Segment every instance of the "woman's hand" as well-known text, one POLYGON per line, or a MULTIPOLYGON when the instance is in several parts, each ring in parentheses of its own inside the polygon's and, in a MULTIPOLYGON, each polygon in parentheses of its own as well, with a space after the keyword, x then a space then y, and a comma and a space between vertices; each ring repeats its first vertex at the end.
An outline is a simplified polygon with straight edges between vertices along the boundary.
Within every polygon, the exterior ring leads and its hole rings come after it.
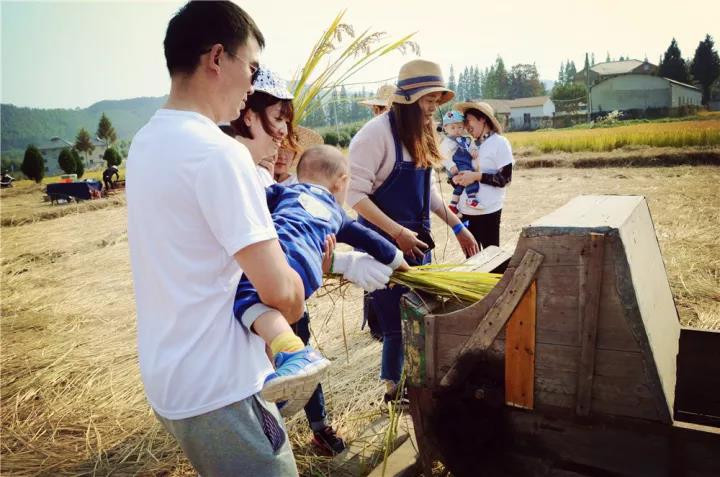
POLYGON ((421 260, 425 254, 424 250, 428 248, 427 244, 417 238, 418 234, 404 227, 400 226, 401 227, 393 238, 398 245, 398 248, 402 251, 404 255, 413 257, 421 260))
POLYGON ((479 251, 479 246, 476 240, 472 234, 467 228, 463 227, 460 231, 456 236, 458 242, 462 249, 465 254, 466 258, 468 258, 478 253, 479 251))
POLYGON ((274 168, 275 162, 277 158, 277 155, 272 155, 274 156, 269 156, 261 159, 258 163, 257 165, 264 168, 270 172, 271 176, 274 175, 274 168))
POLYGON ((470 171, 463 171, 452 177, 452 181, 457 185, 465 187, 475 182, 479 182, 482 176, 482 172, 470 171))
POLYGON ((330 272, 332 267, 334 250, 336 245, 336 238, 334 234, 326 235, 325 241, 324 252, 322 262, 322 270, 325 275, 330 272))

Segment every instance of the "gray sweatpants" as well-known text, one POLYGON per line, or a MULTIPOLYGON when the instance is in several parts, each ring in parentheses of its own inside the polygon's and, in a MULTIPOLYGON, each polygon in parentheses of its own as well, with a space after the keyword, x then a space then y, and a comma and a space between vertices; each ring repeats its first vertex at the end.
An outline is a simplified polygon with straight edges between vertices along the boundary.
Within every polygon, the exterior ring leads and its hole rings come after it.
POLYGON ((257 394, 243 400, 201 415, 179 420, 171 420, 155 414, 164 426, 176 439, 193 466, 202 477, 248 476, 259 477, 281 477, 298 475, 296 465, 283 422, 275 405, 264 400, 257 394))

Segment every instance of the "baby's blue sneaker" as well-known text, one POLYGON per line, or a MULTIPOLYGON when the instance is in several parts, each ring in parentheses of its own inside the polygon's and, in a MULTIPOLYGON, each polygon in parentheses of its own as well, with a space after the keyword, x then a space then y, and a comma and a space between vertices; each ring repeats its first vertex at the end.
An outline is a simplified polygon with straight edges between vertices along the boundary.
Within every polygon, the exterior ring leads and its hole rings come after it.
POLYGON ((306 346, 303 350, 291 353, 280 352, 275 357, 275 371, 267 376, 261 393, 263 398, 270 402, 288 401, 281 410, 284 416, 296 412, 306 404, 317 386, 324 377, 331 362, 310 346, 306 346))

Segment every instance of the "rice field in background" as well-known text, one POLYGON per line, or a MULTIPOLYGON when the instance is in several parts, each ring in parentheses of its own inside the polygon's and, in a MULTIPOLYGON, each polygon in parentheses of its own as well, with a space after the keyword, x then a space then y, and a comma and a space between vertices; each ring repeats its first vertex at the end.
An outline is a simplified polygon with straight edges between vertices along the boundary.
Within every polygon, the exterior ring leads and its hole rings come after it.
POLYGON ((665 122, 653 122, 598 128, 544 130, 528 132, 510 132, 506 134, 514 150, 529 149, 537 153, 562 152, 580 152, 584 151, 605 152, 631 146, 666 147, 705 147, 720 146, 720 119, 665 122))
MULTIPOLYGON (((0 189, 0 214, 5 221, 7 212, 23 218, 22 225, 2 226, 0 303, 2 348, 0 363, 2 449, 0 475, 161 475, 167 477, 196 476, 176 444, 155 419, 144 396, 138 368, 135 337, 135 308, 129 262, 124 196, 120 194, 101 209, 43 204, 39 187, 22 192, 18 189, 0 189)), ((513 251, 521 228, 580 194, 637 194, 646 195, 682 324, 720 330, 720 245, 717 225, 720 221, 720 168, 711 166, 642 168, 557 168, 517 169, 502 213, 501 244, 513 251)), ((362 293, 355 287, 323 291, 309 301, 313 342, 333 363, 324 385, 330 418, 342 436, 354 443, 369 423, 381 414, 383 386, 378 377, 382 346, 359 328, 362 321, 362 293)), ((287 421, 290 438, 302 476, 344 476, 328 457, 318 456, 309 442, 311 434, 302 412, 287 421)), ((435 263, 459 263, 462 254, 451 232, 434 218, 435 263)), ((438 184, 447 199, 451 191, 447 183, 438 184)))

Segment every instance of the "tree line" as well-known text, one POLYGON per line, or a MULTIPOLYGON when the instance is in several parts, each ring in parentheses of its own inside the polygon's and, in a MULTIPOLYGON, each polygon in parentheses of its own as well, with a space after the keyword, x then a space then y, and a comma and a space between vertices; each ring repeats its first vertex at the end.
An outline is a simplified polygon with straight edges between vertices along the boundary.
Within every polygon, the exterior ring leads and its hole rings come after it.
MULTIPOLYGON (((89 132, 85 128, 81 128, 77 134, 73 146, 65 148, 60 152, 57 160, 60 168, 67 174, 76 174, 79 179, 84 175, 85 167, 82 155, 88 156, 96 149, 89 132)), ((98 139, 105 142, 107 148, 103 154, 103 158, 109 166, 119 166, 122 161, 122 155, 114 145, 117 141, 117 134, 109 118, 103 113, 99 121, 96 133, 98 139)), ((41 182, 45 173, 45 160, 37 146, 31 144, 26 148, 20 169, 23 174, 37 183, 41 182)))

